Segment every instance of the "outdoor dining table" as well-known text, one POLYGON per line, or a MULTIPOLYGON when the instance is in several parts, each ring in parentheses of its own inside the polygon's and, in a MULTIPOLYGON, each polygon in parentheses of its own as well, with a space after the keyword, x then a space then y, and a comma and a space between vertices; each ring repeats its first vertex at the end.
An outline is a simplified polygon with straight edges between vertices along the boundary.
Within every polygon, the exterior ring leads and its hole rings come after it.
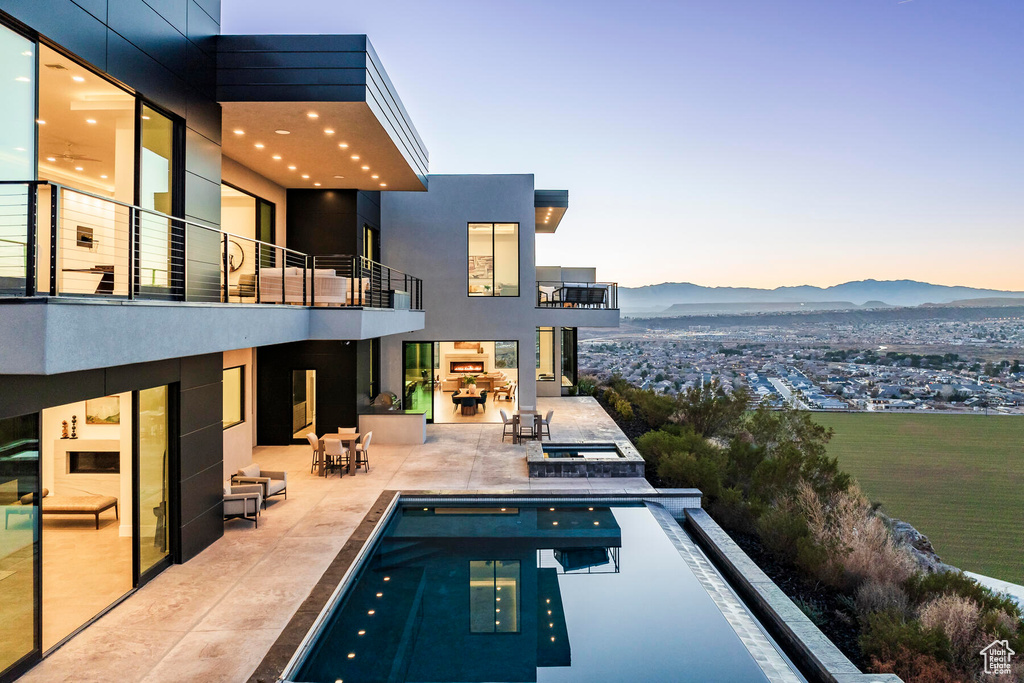
POLYGON ((517 409, 513 414, 513 441, 517 443, 521 441, 525 438, 535 439, 539 438, 540 433, 539 424, 541 417, 540 413, 536 410, 525 410, 517 409), (529 419, 532 415, 532 428, 528 435, 524 435, 523 424, 523 417, 529 419))
POLYGON ((344 433, 327 433, 320 437, 319 458, 320 473, 325 475, 324 468, 326 460, 324 450, 324 442, 328 440, 334 440, 341 441, 348 449, 350 454, 347 469, 350 474, 352 471, 354 448, 361 435, 355 432, 346 432, 344 433))

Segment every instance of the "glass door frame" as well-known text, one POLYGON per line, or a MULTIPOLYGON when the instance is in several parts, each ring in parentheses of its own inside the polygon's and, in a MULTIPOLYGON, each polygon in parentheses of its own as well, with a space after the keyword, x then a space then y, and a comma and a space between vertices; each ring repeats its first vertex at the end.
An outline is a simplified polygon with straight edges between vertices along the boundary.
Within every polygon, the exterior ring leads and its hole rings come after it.
POLYGON ((412 406, 406 405, 406 374, 408 367, 406 362, 407 356, 407 350, 410 346, 417 345, 429 347, 428 377, 427 381, 429 390, 430 409, 426 417, 426 423, 434 423, 434 393, 436 388, 434 378, 436 341, 402 341, 402 351, 403 409, 409 410, 412 406))
POLYGON ((173 563, 180 563, 180 515, 178 477, 180 469, 179 446, 180 439, 179 406, 179 383, 167 384, 167 508, 165 512, 168 540, 168 552, 164 557, 146 570, 141 572, 141 493, 140 390, 132 390, 132 417, 133 421, 132 440, 132 545, 133 591, 143 586, 173 563))

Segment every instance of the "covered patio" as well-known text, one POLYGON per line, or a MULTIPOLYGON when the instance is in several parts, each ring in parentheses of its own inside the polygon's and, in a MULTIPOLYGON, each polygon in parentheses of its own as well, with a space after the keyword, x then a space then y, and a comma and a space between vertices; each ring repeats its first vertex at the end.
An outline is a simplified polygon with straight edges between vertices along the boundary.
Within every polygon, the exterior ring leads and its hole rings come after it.
MULTIPOLYGON (((287 471, 289 498, 271 498, 256 527, 239 519, 225 523, 225 536, 188 563, 173 566, 149 582, 30 671, 23 681, 170 681, 191 680, 235 682, 248 679, 384 490, 429 490, 529 492, 550 491, 643 493, 655 490, 642 478, 528 479, 525 447, 501 441, 501 424, 429 425, 426 444, 411 446, 373 445, 369 472, 321 477, 311 474, 309 446, 256 447, 252 459, 266 469, 287 471)), ((617 427, 593 398, 540 398, 537 410, 555 410, 551 431, 554 441, 608 441, 623 438, 617 427)))

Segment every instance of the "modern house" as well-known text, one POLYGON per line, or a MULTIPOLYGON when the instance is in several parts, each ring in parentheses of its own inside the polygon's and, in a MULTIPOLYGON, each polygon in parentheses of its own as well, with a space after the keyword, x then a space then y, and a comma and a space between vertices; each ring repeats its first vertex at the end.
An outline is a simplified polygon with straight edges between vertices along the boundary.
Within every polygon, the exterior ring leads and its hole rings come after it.
POLYGON ((555 231, 568 206, 568 192, 536 190, 532 176, 430 176, 427 150, 366 36, 221 36, 219 0, 0 0, 0 84, 6 106, 0 114, 0 490, 0 681, 13 679, 171 564, 187 562, 223 535, 223 482, 252 459, 253 446, 304 443, 304 436, 375 419, 381 440, 427 421, 499 421, 497 405, 534 405, 536 398, 574 392, 576 328, 618 325, 616 286, 598 282, 594 270, 536 265, 536 236, 555 231), (452 402, 470 377, 499 398, 470 411, 452 402), (398 395, 402 410, 370 405, 382 391, 398 395))

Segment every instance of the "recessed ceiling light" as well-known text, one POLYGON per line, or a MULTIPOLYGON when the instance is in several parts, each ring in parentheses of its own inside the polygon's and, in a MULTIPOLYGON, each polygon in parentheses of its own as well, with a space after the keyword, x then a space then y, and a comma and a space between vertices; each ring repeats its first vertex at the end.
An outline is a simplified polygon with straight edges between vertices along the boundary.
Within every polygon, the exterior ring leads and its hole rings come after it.
POLYGON ((358 161, 360 158, 360 156, 358 155, 353 155, 352 154, 351 159, 354 160, 358 161))
POLYGON ((360 168, 365 171, 370 170, 370 166, 366 165, 364 165, 360 168))
POLYGON ((24 82, 30 82, 30 80, 28 77, 20 76, 21 77, 16 77, 15 81, 24 82))
POLYGON ((279 155, 273 155, 272 158, 274 160, 281 160, 282 157, 279 155))
POLYGON ((282 135, 286 135, 290 134, 290 130, 280 129, 276 129, 274 133, 282 135))
POLYGON ((338 147, 342 149, 346 149, 349 147, 348 143, 339 143, 338 147))
POLYGON ((372 177, 370 178, 374 179, 378 179, 380 175, 374 174, 370 176, 372 177))
POLYGON ((297 167, 294 165, 290 165, 289 164, 288 169, 293 171, 296 170, 297 167))
POLYGON ((41 119, 37 119, 37 124, 41 125, 45 125, 46 123, 46 121, 41 119))
POLYGON ((334 178, 337 179, 342 179, 345 177, 342 175, 335 175, 334 178))
POLYGON ((311 119, 317 119, 319 115, 315 112, 307 112, 307 117, 311 119))
POLYGON ((72 80, 76 82, 83 82, 86 80, 83 76, 77 75, 73 76, 72 75, 72 80))
POLYGON ((316 187, 320 187, 321 185, 321 183, 319 182, 315 182, 313 185, 316 187))
POLYGON ((24 56, 32 56, 33 53, 30 51, 26 50, 21 53, 23 57, 24 56))
POLYGON ((310 176, 307 174, 302 174, 301 178, 302 177, 304 179, 309 179, 310 176))
POLYGON ((236 135, 244 135, 245 133, 245 131, 241 129, 236 129, 232 132, 236 135))
POLYGON ((103 174, 99 176, 102 179, 107 179, 109 175, 103 174))
POLYGON ((56 158, 54 157, 47 157, 47 161, 52 162, 56 162, 56 158))
POLYGON ((387 185, 387 184, 382 182, 382 183, 379 184, 380 187, 386 187, 387 185))
POLYGON ((84 171, 84 168, 80 166, 76 166, 75 169, 77 171, 84 171))
POLYGON ((262 149, 266 146, 262 143, 254 143, 256 144, 254 146, 258 149, 262 149))
POLYGON ((86 119, 86 122, 89 124, 95 124, 98 122, 94 119, 86 119))
POLYGON ((330 128, 326 128, 325 130, 324 128, 324 133, 328 135, 332 135, 336 132, 334 130, 330 128))

